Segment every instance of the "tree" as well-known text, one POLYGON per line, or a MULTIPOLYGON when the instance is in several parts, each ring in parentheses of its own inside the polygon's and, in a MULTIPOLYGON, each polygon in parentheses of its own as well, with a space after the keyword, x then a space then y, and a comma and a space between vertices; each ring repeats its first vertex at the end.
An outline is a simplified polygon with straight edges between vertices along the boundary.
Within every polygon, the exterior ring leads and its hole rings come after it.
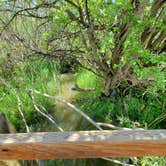
POLYGON ((6 40, 4 32, 8 32, 13 38, 11 45, 15 47, 16 50, 24 48, 23 54, 34 55, 61 60, 74 60, 83 67, 93 72, 103 78, 104 84, 104 89, 103 93, 106 97, 111 93, 113 89, 122 86, 146 86, 160 80, 159 85, 164 82, 164 69, 165 71, 164 57, 166 49, 166 30, 164 26, 166 22, 165 0, 155 0, 151 1, 147 0, 98 0, 64 0, 60 1, 56 0, 46 1, 27 1, 25 2, 20 0, 12 2, 7 1, 2 5, 0 10, 2 14, 1 19, 2 28, 1 32, 1 36, 6 40))

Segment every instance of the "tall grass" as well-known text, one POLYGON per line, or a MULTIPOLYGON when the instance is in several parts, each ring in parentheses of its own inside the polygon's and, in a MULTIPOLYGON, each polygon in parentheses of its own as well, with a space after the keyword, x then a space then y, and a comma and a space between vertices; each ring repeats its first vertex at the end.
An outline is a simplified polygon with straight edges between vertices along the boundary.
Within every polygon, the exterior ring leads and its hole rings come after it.
MULTIPOLYGON (((55 95, 56 91, 58 91, 58 86, 56 86, 56 82, 57 80, 55 74, 56 76, 56 63, 51 62, 44 60, 45 61, 23 62, 25 63, 20 65, 12 72, 15 73, 11 80, 4 78, 9 86, 10 87, 6 87, 4 84, 0 84, 0 88, 1 94, 5 94, 1 97, 0 104, 0 111, 4 112, 18 131, 25 131, 25 126, 23 122, 22 118, 18 110, 18 100, 17 95, 18 95, 21 101, 21 109, 23 113, 26 118, 27 122, 30 127, 39 122, 43 119, 35 110, 31 99, 28 92, 27 93, 27 88, 33 88, 38 90, 42 92, 45 92, 50 94, 55 95)), ((46 108, 48 112, 52 112, 52 108, 53 102, 45 98, 42 98, 38 96, 35 96, 35 101, 40 105, 41 105, 46 108)))

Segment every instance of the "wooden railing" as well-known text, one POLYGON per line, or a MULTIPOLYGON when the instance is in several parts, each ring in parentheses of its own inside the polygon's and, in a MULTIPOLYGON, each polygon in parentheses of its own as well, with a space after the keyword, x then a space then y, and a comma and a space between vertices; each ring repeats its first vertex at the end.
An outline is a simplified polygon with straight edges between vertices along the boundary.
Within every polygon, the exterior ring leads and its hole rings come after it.
POLYGON ((131 130, 111 131, 91 131, 69 132, 55 132, 33 133, 5 134, 0 134, 0 160, 14 160, 12 159, 21 160, 44 159, 69 158, 88 158, 111 157, 121 157, 144 156, 166 156, 166 130, 131 130))

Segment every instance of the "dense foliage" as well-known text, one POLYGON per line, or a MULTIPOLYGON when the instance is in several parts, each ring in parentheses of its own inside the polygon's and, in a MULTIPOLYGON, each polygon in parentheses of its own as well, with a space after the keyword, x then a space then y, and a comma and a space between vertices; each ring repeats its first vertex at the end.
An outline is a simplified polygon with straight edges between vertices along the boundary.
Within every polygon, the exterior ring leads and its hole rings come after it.
MULTIPOLYGON (((65 130, 86 130, 95 128, 84 119, 80 117, 69 109, 54 101, 29 91, 29 89, 35 89, 41 92, 64 99, 75 104, 90 117, 96 121, 110 123, 120 127, 140 128, 151 129, 166 129, 165 88, 166 66, 166 8, 165 0, 26 0, 15 0, 13 1, 5 0, 0 2, 0 111, 5 113, 18 132, 35 131, 58 131, 61 126, 65 130)), ((132 159, 132 164, 145 166, 150 165, 162 166, 166 163, 166 158, 147 158, 146 157, 132 159)), ((56 161, 49 161, 46 165, 54 165, 55 163, 61 165, 96 165, 99 161, 89 160, 72 160, 68 161, 58 160, 56 161)))
POLYGON ((138 0, 94 1, 93 0, 87 1, 73 1, 69 0, 57 1, 12 1, 1 2, 2 6, 1 19, 2 28, 1 33, 2 39, 7 42, 10 48, 3 47, 2 49, 9 54, 20 53, 27 56, 34 55, 66 61, 79 64, 82 67, 86 68, 100 76, 102 78, 104 83, 103 94, 108 96, 113 89, 122 85, 136 87, 147 87, 147 85, 155 85, 152 91, 164 90, 165 53, 166 47, 165 33, 166 33, 164 26, 166 20, 165 13, 166 15, 164 0, 159 0, 151 1, 147 0, 143 1, 138 0))

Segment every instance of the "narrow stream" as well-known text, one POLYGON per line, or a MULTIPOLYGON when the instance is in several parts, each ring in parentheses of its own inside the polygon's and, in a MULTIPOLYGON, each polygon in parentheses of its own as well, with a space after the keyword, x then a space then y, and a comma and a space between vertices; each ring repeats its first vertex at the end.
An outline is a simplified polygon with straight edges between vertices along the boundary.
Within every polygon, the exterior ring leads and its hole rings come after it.
MULTIPOLYGON (((81 117, 78 113, 64 105, 60 103, 55 103, 53 106, 55 122, 65 131, 80 131, 84 125, 83 123, 90 123, 84 120, 83 122, 83 117, 81 117)), ((111 163, 112 162, 101 159, 59 159, 57 160, 43 160, 40 166, 115 166, 115 164, 111 163)), ((74 78, 73 80, 73 75, 67 75, 67 76, 63 81, 61 85, 61 92, 59 96, 58 97, 67 101, 73 103, 76 97, 77 92, 71 90, 75 82, 74 78)), ((40 130, 38 127, 38 131, 58 131, 54 124, 50 123, 47 124, 42 126, 40 126, 40 130)), ((117 166, 119 165, 117 164, 116 164, 117 166)))
MULTIPOLYGON (((101 159, 58 159, 56 160, 40 160, 40 162, 32 161, 20 161, 0 161, 0 166, 38 166, 36 165, 43 166, 115 166, 119 164, 114 164, 109 161, 108 161, 101 159)), ((52 106, 52 110, 54 119, 57 125, 61 127, 64 131, 78 131, 82 130, 82 126, 86 126, 85 122, 86 123, 90 123, 82 118, 78 113, 64 105, 60 103, 55 102, 52 106)), ((76 91, 72 91, 71 89, 75 82, 74 76, 72 75, 66 75, 61 85, 61 92, 57 95, 56 93, 56 97, 58 97, 72 103, 75 101, 77 92, 76 91)), ((48 119, 43 122, 45 123, 39 123, 35 125, 33 131, 38 132, 53 132, 58 131, 56 124, 51 123, 48 119)), ((0 122, 4 121, 0 119, 0 122)), ((2 124, 0 124, 0 127, 2 127, 2 124)))

